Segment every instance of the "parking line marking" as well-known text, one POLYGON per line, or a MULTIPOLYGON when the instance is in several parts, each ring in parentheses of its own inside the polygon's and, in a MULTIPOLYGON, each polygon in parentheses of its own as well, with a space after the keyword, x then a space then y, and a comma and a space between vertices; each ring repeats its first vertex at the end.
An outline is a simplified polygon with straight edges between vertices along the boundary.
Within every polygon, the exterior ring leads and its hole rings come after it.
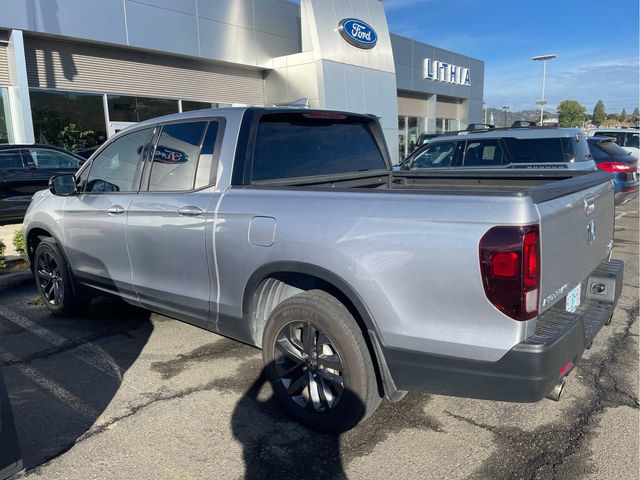
POLYGON ((60 348, 66 348, 70 347, 81 351, 74 355, 87 364, 113 377, 122 382, 122 374, 118 365, 97 352, 88 344, 78 344, 32 321, 5 307, 0 305, 0 315, 6 319, 48 342, 49 343, 60 348))
POLYGON ((6 362, 14 363, 21 373, 47 391, 63 403, 69 406, 82 415, 93 421, 98 418, 100 412, 96 409, 88 405, 75 395, 57 383, 47 378, 39 371, 33 367, 27 364, 21 363, 19 358, 6 352, 0 352, 0 357, 6 362))

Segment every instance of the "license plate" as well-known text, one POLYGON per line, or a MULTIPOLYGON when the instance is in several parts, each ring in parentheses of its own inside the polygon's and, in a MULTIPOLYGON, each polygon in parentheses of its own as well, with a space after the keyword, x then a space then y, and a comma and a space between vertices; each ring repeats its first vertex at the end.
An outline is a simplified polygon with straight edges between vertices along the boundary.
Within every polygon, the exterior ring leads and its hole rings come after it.
POLYGON ((571 313, 575 312, 577 308, 580 304, 581 298, 580 300, 581 294, 581 284, 579 284, 569 292, 566 297, 566 311, 571 313))

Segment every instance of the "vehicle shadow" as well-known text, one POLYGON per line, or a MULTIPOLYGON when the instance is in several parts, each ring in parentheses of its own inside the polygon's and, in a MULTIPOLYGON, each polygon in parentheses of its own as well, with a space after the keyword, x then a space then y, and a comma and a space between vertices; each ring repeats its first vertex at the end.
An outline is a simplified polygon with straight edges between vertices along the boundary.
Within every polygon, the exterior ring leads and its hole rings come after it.
MULTIPOLYGON (((346 478, 340 452, 340 433, 320 433, 309 429, 289 418, 277 402, 273 395, 273 389, 265 375, 266 366, 258 377, 246 391, 236 405, 232 417, 232 431, 235 438, 242 444, 245 469, 245 480, 284 479, 346 478)), ((354 393, 346 391, 342 394, 354 398, 354 393)), ((365 412, 362 404, 359 412, 365 412)))
POLYGON ((120 388, 124 374, 134 362, 147 342, 153 330, 149 312, 129 305, 116 298, 95 298, 86 314, 68 318, 53 316, 39 301, 25 302, 26 306, 10 318, 4 314, 0 315, 0 365, 10 400, 24 466, 28 471, 60 455, 72 447, 80 437, 89 430, 109 404, 120 388))

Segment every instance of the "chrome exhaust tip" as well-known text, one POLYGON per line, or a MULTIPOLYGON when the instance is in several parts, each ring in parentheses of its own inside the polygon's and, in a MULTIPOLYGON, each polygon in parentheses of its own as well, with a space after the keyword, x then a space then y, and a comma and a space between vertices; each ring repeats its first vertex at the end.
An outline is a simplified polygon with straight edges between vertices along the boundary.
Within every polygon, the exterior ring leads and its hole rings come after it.
POLYGON ((559 401, 564 389, 566 381, 566 377, 565 377, 555 385, 553 389, 546 395, 546 398, 555 401, 559 401))

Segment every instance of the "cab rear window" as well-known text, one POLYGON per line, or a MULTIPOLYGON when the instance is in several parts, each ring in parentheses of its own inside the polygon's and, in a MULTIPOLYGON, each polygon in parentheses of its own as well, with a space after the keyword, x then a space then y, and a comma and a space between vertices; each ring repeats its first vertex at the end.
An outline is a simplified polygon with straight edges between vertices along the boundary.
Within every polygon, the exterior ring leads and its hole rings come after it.
POLYGON ((366 118, 353 116, 315 113, 305 114, 267 114, 260 119, 256 137, 253 159, 252 181, 280 180, 289 178, 328 175, 386 169, 384 157, 372 130, 376 123, 366 118))

